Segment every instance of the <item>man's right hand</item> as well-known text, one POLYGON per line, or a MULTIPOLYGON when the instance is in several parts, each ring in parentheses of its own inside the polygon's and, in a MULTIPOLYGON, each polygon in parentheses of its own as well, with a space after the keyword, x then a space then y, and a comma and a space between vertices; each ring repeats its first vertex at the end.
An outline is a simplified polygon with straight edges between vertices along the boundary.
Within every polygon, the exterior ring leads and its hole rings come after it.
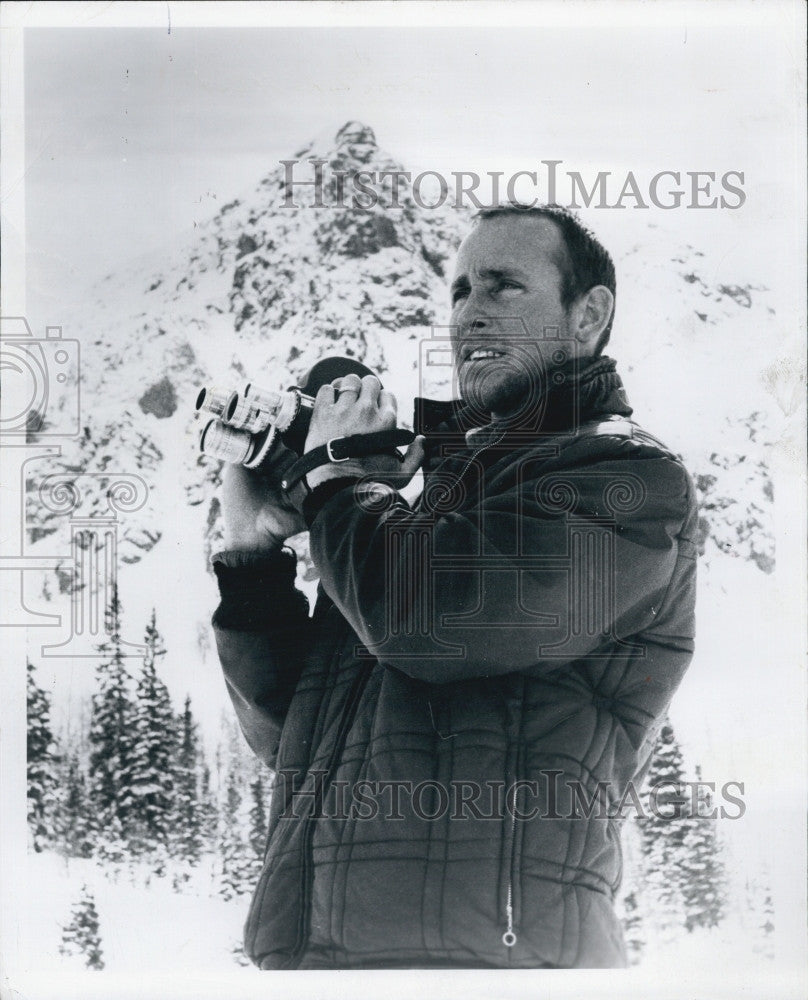
POLYGON ((291 536, 305 530, 306 525, 302 516, 279 486, 273 485, 265 478, 252 472, 240 465, 227 463, 224 468, 222 479, 222 502, 224 525, 225 545, 227 549, 266 552, 276 550, 291 536))

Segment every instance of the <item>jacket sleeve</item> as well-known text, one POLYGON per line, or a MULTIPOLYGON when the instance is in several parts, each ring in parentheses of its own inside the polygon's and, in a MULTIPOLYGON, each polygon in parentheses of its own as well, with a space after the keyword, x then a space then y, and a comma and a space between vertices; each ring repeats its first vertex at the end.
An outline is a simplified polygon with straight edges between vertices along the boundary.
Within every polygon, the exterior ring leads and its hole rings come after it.
MULTIPOLYGON (((558 466, 526 456, 473 504, 441 501, 432 509, 410 510, 400 497, 382 514, 358 500, 350 483, 328 496, 310 524, 311 552, 324 588, 368 648, 382 663, 426 682, 440 683, 517 671, 546 672, 653 627, 674 578, 683 526, 692 516, 692 491, 686 471, 672 457, 625 442, 599 457, 580 448, 578 464, 558 466)), ((682 624, 670 626, 692 645, 692 615, 685 609, 682 624)))
POLYGON ((280 736, 288 708, 300 675, 308 631, 308 601, 294 586, 296 559, 292 552, 281 550, 262 556, 239 552, 222 552, 214 556, 212 561, 219 585, 221 601, 213 617, 214 634, 227 688, 247 742, 256 755, 270 767, 275 766, 280 736))

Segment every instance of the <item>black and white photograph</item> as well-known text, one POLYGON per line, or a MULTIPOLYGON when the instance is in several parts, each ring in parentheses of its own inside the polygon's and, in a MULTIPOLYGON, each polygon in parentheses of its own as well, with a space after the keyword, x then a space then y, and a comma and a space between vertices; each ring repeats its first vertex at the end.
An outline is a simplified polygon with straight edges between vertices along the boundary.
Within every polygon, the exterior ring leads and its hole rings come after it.
POLYGON ((395 996, 801 1000, 806 994, 806 266, 805 7, 793 0, 418 2, 0 4, 1 476, 2 480, 0 770, 0 996, 25 1000, 395 996))

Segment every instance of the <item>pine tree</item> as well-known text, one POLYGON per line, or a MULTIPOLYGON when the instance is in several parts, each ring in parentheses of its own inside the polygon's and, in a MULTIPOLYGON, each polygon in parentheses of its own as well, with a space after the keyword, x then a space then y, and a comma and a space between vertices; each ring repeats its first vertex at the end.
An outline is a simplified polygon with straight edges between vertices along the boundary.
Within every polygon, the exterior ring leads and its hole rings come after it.
POLYGON ((78 752, 74 750, 68 757, 62 772, 60 803, 57 826, 60 849, 69 857, 90 858, 94 848, 93 825, 93 814, 90 807, 86 779, 80 764, 78 752))
POLYGON ((85 957, 85 963, 88 968, 101 971, 104 967, 99 928, 99 920, 93 896, 85 883, 82 887, 80 899, 72 908, 70 921, 63 929, 60 953, 64 955, 80 955, 85 957))
MULTIPOLYGON (((720 857, 721 849, 718 839, 712 799, 708 789, 695 785, 696 801, 686 822, 686 830, 682 846, 682 855, 679 861, 679 877, 685 909, 685 926, 689 932, 700 926, 708 928, 717 926, 724 916, 726 905, 726 884, 724 867, 720 857)), ((697 781, 701 782, 701 770, 696 768, 697 781)))
POLYGON ((262 870, 266 846, 267 832, 266 783, 260 762, 255 762, 256 775, 250 785, 251 808, 249 813, 248 848, 248 854, 243 874, 248 881, 248 889, 256 884, 262 870))
POLYGON ((775 928, 773 898, 768 872, 764 870, 760 875, 747 878, 745 889, 746 912, 750 919, 753 938, 752 951, 768 959, 774 959, 774 934, 775 928))
POLYGON ((107 868, 107 875, 112 877, 115 882, 119 874, 131 859, 131 852, 129 838, 123 827, 120 817, 113 812, 105 818, 103 824, 95 835, 94 854, 107 868))
POLYGON ((263 774, 259 772, 251 783, 250 788, 252 801, 252 805, 249 816, 250 822, 250 830, 249 837, 252 850, 256 858, 262 860, 265 853, 267 833, 267 814, 265 798, 266 794, 264 778, 263 774))
MULTIPOLYGON (((178 892, 182 884, 190 880, 192 870, 203 863, 211 884, 218 892, 221 887, 221 854, 224 825, 211 784, 211 771, 205 760, 200 742, 194 786, 197 794, 196 806, 186 800, 185 818, 179 821, 177 829, 178 837, 172 852, 180 861, 181 865, 174 878, 174 887, 178 892)), ((179 804, 180 809, 185 796, 181 796, 179 804)))
POLYGON ((27 667, 27 780, 28 824, 34 850, 40 852, 53 841, 56 811, 57 770, 60 759, 56 753, 56 745, 50 722, 50 697, 35 681, 33 664, 28 660, 27 667))
POLYGON ((131 789, 132 803, 128 826, 129 838, 137 852, 149 852, 158 854, 165 851, 171 831, 177 745, 174 716, 168 689, 157 673, 157 660, 166 653, 163 641, 156 625, 156 614, 154 609, 144 637, 146 649, 142 671, 135 693, 134 720, 134 737, 131 756, 131 789))
POLYGON ((774 909, 771 889, 767 881, 764 888, 763 916, 759 926, 759 934, 762 944, 760 950, 765 957, 772 959, 774 958, 774 950, 773 937, 775 929, 774 916, 774 909))
POLYGON ((215 847, 217 830, 219 821, 218 810, 212 787, 210 767, 203 761, 201 769, 200 782, 200 830, 204 850, 214 851, 215 847))
POLYGON ((646 947, 646 926, 645 901, 641 887, 643 876, 639 846, 640 835, 637 820, 628 820, 624 827, 622 840, 624 868, 623 883, 621 887, 619 914, 622 923, 629 965, 634 966, 640 964, 646 947))
POLYGON ((227 783, 225 804, 222 817, 222 828, 220 842, 221 869, 220 894, 227 900, 246 893, 253 886, 252 877, 254 867, 251 862, 251 850, 244 833, 244 818, 242 814, 242 796, 239 786, 240 782, 236 766, 231 762, 227 783))
POLYGON ((624 897, 623 906, 624 912, 622 921, 629 965, 633 966, 640 964, 645 944, 642 929, 642 914, 639 890, 635 888, 624 897))
POLYGON ((665 721, 661 728, 648 772, 646 788, 643 794, 643 815, 638 820, 641 836, 642 862, 649 898, 653 900, 653 913, 647 916, 662 936, 669 935, 673 929, 684 924, 684 902, 682 894, 680 865, 684 850, 684 842, 688 826, 688 803, 681 750, 669 721, 665 721))
POLYGON ((89 767, 90 797, 100 832, 111 827, 113 818, 117 820, 111 839, 115 841, 128 834, 133 808, 132 792, 135 712, 131 690, 132 680, 124 664, 121 634, 121 608, 116 585, 113 585, 112 599, 106 613, 106 629, 108 638, 98 648, 106 656, 97 669, 98 691, 93 695, 90 728, 88 740, 90 746, 89 767))
POLYGON ((248 789, 247 776, 254 767, 254 759, 247 752, 240 732, 233 719, 228 719, 225 724, 228 746, 224 798, 220 812, 219 851, 221 865, 220 894, 227 899, 249 892, 254 888, 257 868, 255 853, 250 842, 250 821, 246 800, 248 789))
POLYGON ((204 845, 205 823, 205 805, 201 799, 201 776, 203 764, 197 725, 192 714, 190 696, 186 696, 183 712, 177 720, 179 743, 175 768, 175 790, 172 821, 172 854, 179 860, 193 866, 199 863, 204 845))

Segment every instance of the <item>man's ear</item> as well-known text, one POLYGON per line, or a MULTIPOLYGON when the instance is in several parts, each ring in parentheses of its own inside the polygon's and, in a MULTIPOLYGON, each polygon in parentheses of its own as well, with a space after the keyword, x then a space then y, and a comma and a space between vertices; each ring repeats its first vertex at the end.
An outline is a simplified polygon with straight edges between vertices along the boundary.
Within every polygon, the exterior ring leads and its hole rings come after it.
POLYGON ((590 289, 580 297, 573 307, 573 322, 572 331, 577 341, 584 347, 590 348, 594 352, 601 340, 602 335, 609 323, 614 307, 614 295, 609 289, 601 284, 590 289))

